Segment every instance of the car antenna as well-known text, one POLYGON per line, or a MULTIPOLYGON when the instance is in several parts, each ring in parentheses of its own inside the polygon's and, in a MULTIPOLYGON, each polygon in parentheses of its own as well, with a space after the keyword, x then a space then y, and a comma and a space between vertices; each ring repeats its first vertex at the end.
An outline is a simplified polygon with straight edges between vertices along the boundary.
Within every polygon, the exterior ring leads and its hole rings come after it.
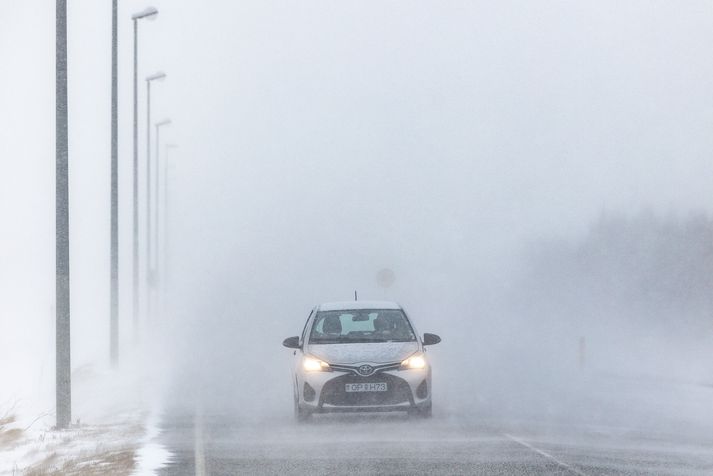
POLYGON ((354 300, 357 301, 358 299, 357 290, 355 290, 354 293, 354 300))

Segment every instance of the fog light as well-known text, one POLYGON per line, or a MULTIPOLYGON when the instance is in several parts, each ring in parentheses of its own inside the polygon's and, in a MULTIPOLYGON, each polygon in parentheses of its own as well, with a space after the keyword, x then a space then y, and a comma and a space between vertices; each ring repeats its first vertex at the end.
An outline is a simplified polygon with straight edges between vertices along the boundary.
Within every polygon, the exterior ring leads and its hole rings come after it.
POLYGON ((416 391, 417 398, 424 399, 428 397, 428 385, 426 380, 424 380, 419 386, 416 391))
POLYGON ((315 391, 309 384, 305 382, 304 387, 303 394, 304 396, 304 400, 309 402, 314 400, 316 396, 316 392, 315 391))

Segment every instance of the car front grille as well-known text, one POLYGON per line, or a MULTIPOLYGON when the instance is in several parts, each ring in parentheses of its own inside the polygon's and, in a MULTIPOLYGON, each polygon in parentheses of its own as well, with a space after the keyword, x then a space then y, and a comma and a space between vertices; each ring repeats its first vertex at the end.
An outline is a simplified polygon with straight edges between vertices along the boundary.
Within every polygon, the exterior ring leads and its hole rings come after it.
POLYGON ((351 374, 342 375, 331 380, 324 385, 320 397, 320 405, 325 404, 340 406, 368 406, 391 405, 412 402, 411 390, 407 382, 399 377, 384 373, 377 373, 368 377, 361 377, 351 374), (386 383, 388 390, 383 392, 346 392, 345 385, 349 383, 386 383))

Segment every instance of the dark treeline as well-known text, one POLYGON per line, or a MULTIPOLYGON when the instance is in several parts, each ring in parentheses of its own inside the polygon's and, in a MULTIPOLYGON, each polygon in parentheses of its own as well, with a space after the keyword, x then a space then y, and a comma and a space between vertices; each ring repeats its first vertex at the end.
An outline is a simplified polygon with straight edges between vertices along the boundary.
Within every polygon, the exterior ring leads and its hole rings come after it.
POLYGON ((603 213, 583 238, 570 241, 540 241, 527 250, 524 276, 514 288, 513 299, 520 313, 530 314, 551 323, 555 322, 587 325, 623 322, 686 333, 713 332, 713 220, 702 214, 660 216, 650 212, 642 212, 633 216, 603 213))

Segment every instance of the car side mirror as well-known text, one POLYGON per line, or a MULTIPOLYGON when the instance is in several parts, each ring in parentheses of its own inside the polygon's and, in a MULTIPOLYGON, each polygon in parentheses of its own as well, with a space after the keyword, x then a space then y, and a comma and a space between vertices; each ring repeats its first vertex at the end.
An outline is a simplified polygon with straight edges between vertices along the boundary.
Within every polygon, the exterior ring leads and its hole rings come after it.
POLYGON ((300 347, 299 338, 298 336, 294 336, 288 338, 283 341, 282 345, 288 348, 297 349, 301 348, 300 347))
POLYGON ((428 333, 424 333, 423 340, 423 342, 422 342, 424 346, 429 345, 433 345, 437 344, 441 342, 441 339, 439 335, 428 333))

